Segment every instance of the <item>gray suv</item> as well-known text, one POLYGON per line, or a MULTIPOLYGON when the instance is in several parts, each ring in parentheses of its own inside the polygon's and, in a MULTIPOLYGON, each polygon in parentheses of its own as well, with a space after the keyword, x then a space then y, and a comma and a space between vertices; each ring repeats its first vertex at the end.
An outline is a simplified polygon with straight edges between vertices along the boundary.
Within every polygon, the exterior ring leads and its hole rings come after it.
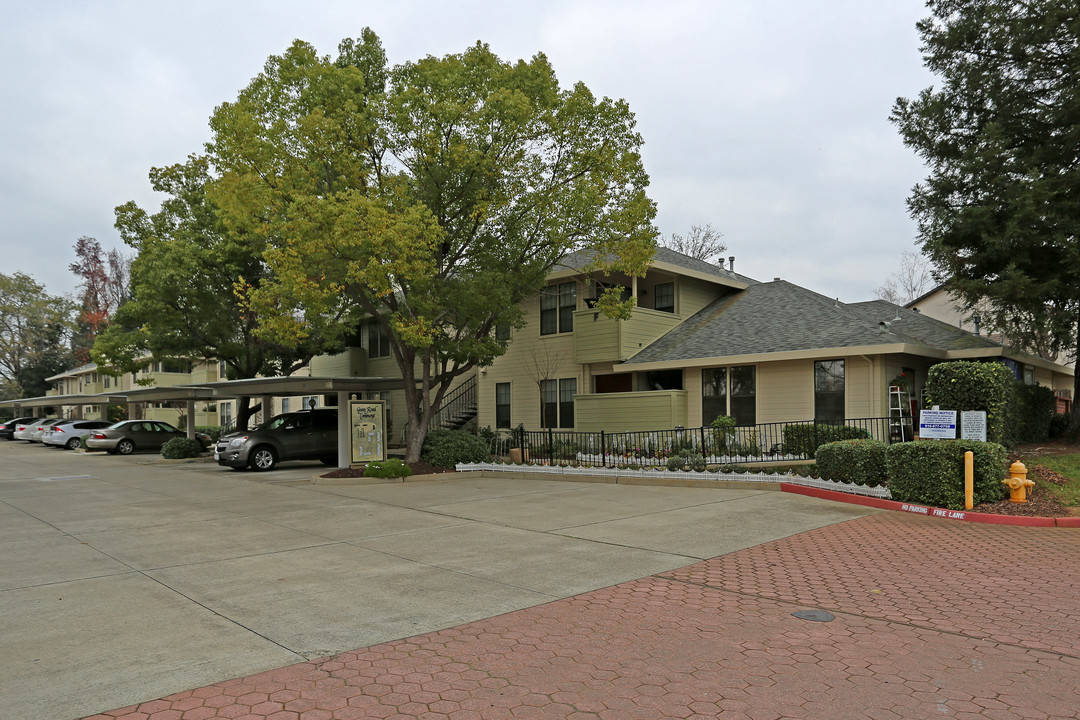
POLYGON ((216 446, 214 456, 219 465, 237 468, 250 467, 258 472, 272 470, 281 461, 294 460, 317 459, 328 465, 337 465, 337 410, 328 408, 288 413, 277 416, 251 430, 235 432, 222 436, 216 446))

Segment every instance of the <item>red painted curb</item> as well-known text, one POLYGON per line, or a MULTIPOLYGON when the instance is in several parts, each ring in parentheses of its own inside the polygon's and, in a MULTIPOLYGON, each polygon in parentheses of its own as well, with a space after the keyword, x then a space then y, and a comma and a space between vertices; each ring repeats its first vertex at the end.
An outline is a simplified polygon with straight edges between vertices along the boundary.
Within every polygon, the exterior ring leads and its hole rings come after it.
POLYGON ((951 510, 858 495, 788 483, 781 483, 781 490, 801 495, 883 509, 906 512, 945 519, 991 524, 1037 527, 1067 527, 1080 528, 1080 517, 1053 518, 1042 517, 1011 516, 951 510))

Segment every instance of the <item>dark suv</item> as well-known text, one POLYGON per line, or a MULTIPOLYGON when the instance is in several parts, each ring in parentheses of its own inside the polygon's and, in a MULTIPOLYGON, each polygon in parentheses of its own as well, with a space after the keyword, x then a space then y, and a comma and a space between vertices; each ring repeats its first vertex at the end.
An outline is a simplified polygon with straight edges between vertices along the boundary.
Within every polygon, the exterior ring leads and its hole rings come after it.
POLYGON ((294 460, 317 459, 328 465, 337 465, 337 410, 328 408, 280 414, 251 430, 235 432, 222 436, 216 446, 214 455, 219 465, 237 468, 249 467, 258 471, 272 470, 280 461, 294 460))

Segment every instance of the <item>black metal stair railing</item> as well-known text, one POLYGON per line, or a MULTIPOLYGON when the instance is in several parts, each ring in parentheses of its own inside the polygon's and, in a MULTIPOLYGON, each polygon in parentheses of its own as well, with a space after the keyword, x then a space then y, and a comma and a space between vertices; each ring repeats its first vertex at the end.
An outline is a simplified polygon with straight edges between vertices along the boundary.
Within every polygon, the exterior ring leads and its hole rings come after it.
POLYGON ((452 394, 444 399, 440 407, 433 415, 429 429, 458 429, 463 426, 477 414, 477 382, 475 376, 470 378, 457 387, 452 394))

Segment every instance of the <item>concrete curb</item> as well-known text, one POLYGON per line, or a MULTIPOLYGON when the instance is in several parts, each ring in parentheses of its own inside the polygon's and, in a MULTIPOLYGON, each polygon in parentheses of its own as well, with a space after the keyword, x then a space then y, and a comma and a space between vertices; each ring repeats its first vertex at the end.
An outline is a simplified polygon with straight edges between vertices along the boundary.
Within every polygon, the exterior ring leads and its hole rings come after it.
POLYGON ((914 513, 932 517, 978 523, 1016 526, 1080 528, 1080 517, 1053 518, 1045 517, 1011 516, 951 510, 895 501, 862 496, 786 483, 781 483, 781 491, 823 499, 889 510, 914 513))

